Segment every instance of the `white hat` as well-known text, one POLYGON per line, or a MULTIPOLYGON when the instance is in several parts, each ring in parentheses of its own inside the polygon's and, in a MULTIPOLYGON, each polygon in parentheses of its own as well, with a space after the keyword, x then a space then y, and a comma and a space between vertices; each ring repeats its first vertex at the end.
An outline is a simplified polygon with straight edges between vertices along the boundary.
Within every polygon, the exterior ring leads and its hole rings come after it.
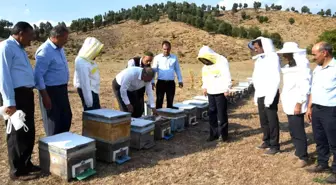
POLYGON ((285 42, 282 49, 276 52, 277 53, 281 54, 286 53, 292 53, 303 52, 307 50, 305 49, 303 49, 299 48, 297 43, 293 42, 285 42))

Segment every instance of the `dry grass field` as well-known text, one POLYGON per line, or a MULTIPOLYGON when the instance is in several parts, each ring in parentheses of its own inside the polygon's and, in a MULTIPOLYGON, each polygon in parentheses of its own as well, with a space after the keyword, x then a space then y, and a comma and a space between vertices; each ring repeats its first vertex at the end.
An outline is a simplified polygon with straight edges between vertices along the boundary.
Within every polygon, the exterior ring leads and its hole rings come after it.
MULTIPOLYGON (((153 149, 139 151, 131 150, 131 160, 123 165, 109 164, 97 162, 97 174, 84 181, 74 181, 70 184, 119 184, 188 184, 193 185, 200 184, 204 185, 213 184, 248 185, 310 185, 317 184, 318 179, 326 176, 329 174, 310 174, 301 169, 295 168, 293 156, 294 148, 290 139, 287 120, 279 103, 279 114, 281 130, 280 144, 282 152, 274 156, 264 156, 262 151, 254 148, 261 143, 261 133, 257 109, 250 97, 229 108, 229 132, 231 139, 231 143, 214 142, 210 143, 204 142, 209 135, 208 123, 204 122, 175 135, 171 141, 158 141, 153 149)), ((145 50, 150 50, 156 53, 160 52, 160 45, 163 39, 171 40, 173 47, 171 51, 179 56, 185 85, 183 89, 177 88, 175 102, 179 102, 201 94, 201 65, 195 60, 199 49, 203 44, 207 44, 216 51, 224 55, 229 59, 232 78, 236 83, 252 75, 253 62, 249 60, 250 54, 246 48, 247 40, 233 38, 221 35, 210 35, 204 31, 199 30, 181 23, 171 22, 165 18, 159 22, 143 26, 131 21, 82 34, 72 34, 66 49, 68 56, 71 77, 69 83, 69 94, 73 115, 71 131, 81 135, 82 122, 81 118, 82 106, 78 95, 72 84, 74 54, 87 35, 98 37, 105 44, 104 53, 98 60, 101 76, 101 91, 100 95, 102 107, 109 108, 118 108, 111 86, 112 80, 118 72, 125 68, 128 59, 141 53, 145 50)), ((7 153, 5 127, 1 123, 1 153, 0 168, 1 172, 0 179, 0 184, 30 184, 59 185, 67 183, 52 175, 28 182, 10 182, 8 176, 7 153)), ((35 95, 36 141, 33 157, 33 162, 39 165, 37 141, 45 135, 36 91, 35 95)), ((306 129, 309 140, 309 152, 313 162, 315 158, 315 145, 312 137, 311 126, 307 124, 306 129)), ((307 45, 305 38, 312 34, 317 38, 315 30, 305 36, 283 37, 287 39, 298 38, 293 40, 303 45, 307 45)), ((33 56, 37 44, 28 49, 29 55, 33 56)), ((305 25, 304 21, 300 25, 305 25)))

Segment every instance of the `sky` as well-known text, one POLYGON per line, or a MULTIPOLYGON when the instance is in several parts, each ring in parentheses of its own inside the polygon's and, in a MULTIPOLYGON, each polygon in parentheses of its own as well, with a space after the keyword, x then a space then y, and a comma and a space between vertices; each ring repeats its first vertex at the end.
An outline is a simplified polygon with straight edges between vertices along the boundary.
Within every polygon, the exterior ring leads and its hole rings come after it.
MULTIPOLYGON (((19 21, 26 21, 32 24, 40 25, 38 23, 48 21, 54 25, 59 22, 64 21, 69 26, 72 20, 85 17, 93 18, 95 15, 102 14, 110 10, 117 11, 123 8, 127 9, 137 5, 141 5, 159 3, 168 1, 156 0, 94 0, 59 0, 55 1, 47 0, 16 0, 15 3, 10 0, 0 0, 0 19, 5 19, 15 23, 19 21)), ((336 12, 336 3, 332 0, 278 0, 259 0, 261 1, 263 9, 265 4, 271 5, 273 2, 277 5, 282 5, 284 10, 288 7, 295 7, 300 11, 302 6, 306 5, 311 9, 312 13, 315 13, 322 9, 327 10, 325 9, 331 8, 332 13, 336 12)), ((248 3, 249 7, 253 7, 253 2, 256 0, 209 0, 205 1, 199 0, 191 0, 190 3, 194 2, 198 5, 205 4, 214 6, 218 4, 222 6, 223 4, 228 9, 232 8, 233 3, 248 3)), ((183 1, 177 0, 175 2, 181 2, 183 1)))

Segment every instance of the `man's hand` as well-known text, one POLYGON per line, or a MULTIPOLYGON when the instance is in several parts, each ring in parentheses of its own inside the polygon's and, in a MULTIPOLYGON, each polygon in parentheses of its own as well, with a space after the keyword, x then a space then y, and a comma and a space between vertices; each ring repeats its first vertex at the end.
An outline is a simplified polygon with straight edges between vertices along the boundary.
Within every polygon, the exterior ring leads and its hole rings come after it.
POLYGON ((297 103, 294 109, 294 115, 298 115, 302 113, 301 112, 302 104, 298 103, 297 103))
POLYGON ((230 96, 229 95, 229 92, 225 92, 224 95, 226 97, 230 96))
POLYGON ((16 111, 16 106, 10 106, 6 108, 5 109, 5 113, 10 116, 12 116, 16 111))
POLYGON ((203 89, 203 95, 206 96, 207 96, 207 89, 203 89))
POLYGON ((40 90, 40 93, 42 97, 42 101, 44 106, 46 110, 51 110, 52 106, 51 100, 46 90, 40 90))
POLYGON ((152 108, 152 112, 154 116, 158 116, 158 112, 157 112, 156 108, 152 108))
POLYGON ((183 88, 183 82, 179 82, 179 88, 183 88))
POLYGON ((128 109, 129 112, 132 113, 133 113, 133 106, 131 104, 127 104, 129 105, 126 105, 128 109))
POLYGON ((155 83, 152 83, 152 90, 155 90, 156 86, 155 87, 155 83))
POLYGON ((312 108, 310 107, 309 106, 306 113, 308 121, 310 124, 312 121, 312 108))

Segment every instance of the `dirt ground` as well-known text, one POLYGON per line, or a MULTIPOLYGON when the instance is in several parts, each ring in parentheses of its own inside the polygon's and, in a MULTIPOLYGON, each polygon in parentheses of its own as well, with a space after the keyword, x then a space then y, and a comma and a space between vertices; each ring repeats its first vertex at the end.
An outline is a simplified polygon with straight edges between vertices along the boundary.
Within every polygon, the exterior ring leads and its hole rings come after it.
MULTIPOLYGON (((261 185, 265 184, 272 185, 287 185, 291 184, 302 185, 318 184, 313 181, 328 175, 326 174, 313 175, 294 167, 295 160, 292 158, 294 149, 289 136, 287 120, 279 104, 279 112, 281 131, 280 143, 282 152, 274 156, 263 156, 263 151, 254 148, 261 143, 261 132, 256 108, 251 97, 229 108, 229 132, 231 139, 230 143, 215 142, 209 143, 205 142, 209 132, 207 123, 203 122, 181 133, 176 134, 171 141, 157 141, 154 148, 139 151, 131 150, 131 160, 123 165, 109 164, 97 162, 97 174, 84 181, 72 181, 71 184, 170 184, 214 184, 261 185)), ((177 88, 175 102, 179 102, 200 94, 200 76, 201 64, 182 64, 182 68, 185 85, 183 89, 177 88), (194 77, 194 89, 191 82, 194 77)), ((110 108, 117 108, 116 101, 111 89, 111 83, 116 73, 125 67, 125 63, 114 64, 103 62, 99 64, 101 75, 101 102, 103 107, 110 108)), ((59 184, 68 184, 59 178, 52 175, 28 182, 10 182, 8 176, 7 153, 5 138, 5 126, 1 124, 1 154, 0 171, 1 169, 0 184, 43 184, 48 185, 59 184)), ((73 115, 71 131, 80 134, 82 125, 81 116, 82 107, 79 97, 72 85, 73 67, 70 63, 71 73, 69 93, 73 115)), ((237 82, 251 76, 253 65, 252 61, 230 63, 230 67, 233 80, 237 82)), ((37 93, 35 93, 36 111, 35 115, 36 121, 36 143, 33 156, 33 162, 39 165, 37 140, 45 136, 38 104, 37 93)), ((307 124, 306 129, 309 140, 309 152, 314 159, 315 145, 312 140, 311 126, 307 124)))

